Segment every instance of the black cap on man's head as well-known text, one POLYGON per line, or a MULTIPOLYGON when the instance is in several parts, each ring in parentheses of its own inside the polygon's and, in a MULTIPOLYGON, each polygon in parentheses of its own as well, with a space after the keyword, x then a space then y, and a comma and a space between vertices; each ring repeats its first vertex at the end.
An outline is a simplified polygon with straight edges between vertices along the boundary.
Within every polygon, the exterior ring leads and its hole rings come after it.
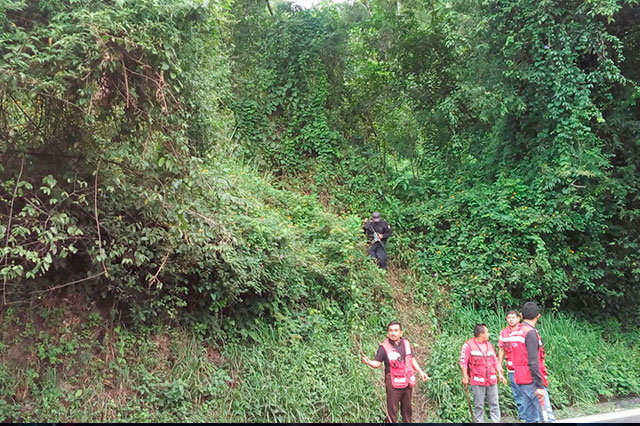
POLYGON ((379 222, 381 220, 381 216, 379 212, 373 212, 372 217, 373 222, 379 222))
POLYGON ((522 310, 523 319, 527 320, 531 320, 536 318, 539 313, 539 309, 538 305, 534 302, 532 301, 528 301, 530 302, 527 302, 523 305, 522 310))

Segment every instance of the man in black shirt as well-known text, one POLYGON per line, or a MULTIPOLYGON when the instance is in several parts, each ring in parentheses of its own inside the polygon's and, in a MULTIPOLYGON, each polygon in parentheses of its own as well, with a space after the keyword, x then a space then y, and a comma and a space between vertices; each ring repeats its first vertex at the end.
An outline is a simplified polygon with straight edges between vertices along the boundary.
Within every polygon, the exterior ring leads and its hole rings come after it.
POLYGON ((385 385, 387 397, 387 423, 397 423, 398 406, 400 405, 403 423, 410 423, 412 418, 412 408, 411 404, 412 390, 415 385, 414 371, 418 373, 424 382, 429 379, 413 356, 408 340, 402 338, 402 331, 401 324, 397 321, 391 321, 387 327, 388 338, 379 345, 375 358, 371 361, 364 353, 361 357, 361 361, 373 368, 379 368, 384 362, 385 368, 385 385))
POLYGON ((371 258, 375 259, 379 267, 386 270, 387 264, 386 242, 392 233, 390 226, 386 221, 382 220, 379 212, 374 212, 371 217, 363 226, 363 230, 369 242, 373 242, 368 249, 368 254, 371 258))
MULTIPOLYGON (((515 380, 520 382, 529 377, 532 383, 518 384, 523 394, 523 419, 526 423, 535 422, 553 422, 554 418, 547 389, 547 371, 544 361, 545 355, 539 333, 535 327, 541 315, 536 302, 526 302, 523 306, 522 311, 523 321, 519 327, 524 335, 524 346, 526 353, 527 367, 522 374, 522 367, 516 367, 515 380), (525 376, 527 371, 529 375, 525 376)), ((522 364, 522 357, 520 356, 516 364, 522 364)), ((521 351, 523 346, 516 346, 516 350, 521 351)))

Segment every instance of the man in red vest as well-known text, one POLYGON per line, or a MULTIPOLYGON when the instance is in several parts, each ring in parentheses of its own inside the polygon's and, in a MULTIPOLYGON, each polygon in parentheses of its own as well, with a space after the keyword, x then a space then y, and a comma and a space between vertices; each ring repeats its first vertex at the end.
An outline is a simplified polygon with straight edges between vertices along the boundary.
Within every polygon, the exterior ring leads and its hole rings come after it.
POLYGON ((462 372, 462 382, 466 389, 470 383, 474 400, 475 409, 474 414, 476 422, 484 424, 484 408, 485 396, 488 402, 491 420, 495 423, 500 423, 500 414, 497 383, 498 377, 503 384, 507 382, 498 363, 494 348, 489 339, 489 332, 486 324, 476 324, 474 328, 474 337, 465 342, 461 348, 460 365, 462 372))
POLYGON ((528 423, 544 421, 554 421, 547 390, 548 383, 547 378, 547 371, 544 360, 545 353, 539 333, 535 326, 540 317, 539 308, 535 302, 527 302, 523 305, 522 312, 523 321, 520 326, 522 335, 515 339, 512 353, 514 369, 514 379, 523 394, 523 420, 528 423))
POLYGON ((522 393, 520 390, 519 385, 515 383, 514 376, 513 357, 512 352, 517 340, 522 336, 522 331, 520 328, 520 320, 518 314, 514 309, 506 313, 506 320, 509 325, 501 331, 498 342, 499 349, 498 356, 498 362, 501 370, 505 356, 506 360, 507 371, 513 395, 517 408, 520 420, 524 419, 523 412, 524 403, 522 393))
POLYGON ((385 368, 385 383, 387 399, 387 423, 397 423, 398 406, 400 405, 403 423, 410 423, 412 418, 412 408, 411 404, 412 390, 416 383, 414 371, 417 371, 423 381, 428 380, 428 376, 423 371, 414 357, 408 340, 402 337, 402 328, 400 322, 393 320, 387 326, 387 338, 379 346, 375 358, 371 360, 362 354, 361 361, 373 368, 379 368, 384 362, 385 368))

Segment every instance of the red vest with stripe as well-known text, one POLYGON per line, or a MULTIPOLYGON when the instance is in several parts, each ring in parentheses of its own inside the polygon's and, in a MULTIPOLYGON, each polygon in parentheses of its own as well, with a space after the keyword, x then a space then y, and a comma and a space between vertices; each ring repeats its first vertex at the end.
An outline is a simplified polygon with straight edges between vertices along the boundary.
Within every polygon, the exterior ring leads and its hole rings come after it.
POLYGON ((466 343, 470 348, 470 354, 468 366, 468 372, 471 385, 482 386, 490 386, 497 383, 497 378, 494 360, 495 352, 493 345, 488 341, 483 344, 484 349, 481 349, 480 345, 475 341, 475 338, 471 338, 466 343))
POLYGON ((513 349, 514 379, 517 384, 529 384, 533 383, 533 378, 532 378, 528 362, 527 350, 525 344, 526 336, 530 333, 535 333, 538 340, 539 347, 538 352, 538 363, 542 377, 542 380, 545 387, 548 387, 547 370, 544 362, 545 354, 538 331, 531 325, 523 322, 520 326, 523 334, 513 341, 516 343, 513 349))
POLYGON ((390 367, 390 375, 391 383, 394 388, 399 388, 414 387, 416 384, 416 380, 412 364, 413 357, 409 343, 407 339, 402 339, 404 344, 405 354, 404 360, 401 360, 401 355, 394 347, 388 339, 385 339, 381 344, 385 351, 390 367))
POLYGON ((517 343, 518 339, 523 338, 523 332, 519 324, 513 329, 509 326, 505 327, 501 332, 499 339, 501 343, 500 347, 502 347, 505 353, 505 356, 507 367, 508 372, 514 372, 513 355, 513 349, 517 343))

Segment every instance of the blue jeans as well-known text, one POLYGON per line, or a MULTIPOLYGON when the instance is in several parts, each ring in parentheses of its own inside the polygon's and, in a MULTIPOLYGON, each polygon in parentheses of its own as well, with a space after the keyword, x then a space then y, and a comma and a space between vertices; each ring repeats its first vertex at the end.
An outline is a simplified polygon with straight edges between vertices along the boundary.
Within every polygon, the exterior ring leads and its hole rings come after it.
MULTIPOLYGON (((545 409, 547 413, 549 423, 553 423, 555 420, 555 416, 554 416, 550 401, 548 390, 549 389, 545 387, 544 389, 545 393, 544 398, 545 409)), ((541 420, 542 422, 542 417, 541 420)))
MULTIPOLYGON (((523 409, 523 421, 526 423, 532 423, 543 422, 542 408, 538 399, 535 393, 535 386, 534 383, 523 385, 518 385, 522 392, 524 404, 523 409)), ((547 388, 545 388, 545 395, 544 399, 545 405, 545 410, 547 413, 549 422, 553 422, 555 419, 552 410, 547 388)))
POLYGON ((514 374, 513 372, 508 372, 508 375, 511 386, 513 397, 517 407, 518 415, 519 419, 523 421, 524 419, 524 398, 521 390, 520 389, 519 385, 515 383, 514 374))

